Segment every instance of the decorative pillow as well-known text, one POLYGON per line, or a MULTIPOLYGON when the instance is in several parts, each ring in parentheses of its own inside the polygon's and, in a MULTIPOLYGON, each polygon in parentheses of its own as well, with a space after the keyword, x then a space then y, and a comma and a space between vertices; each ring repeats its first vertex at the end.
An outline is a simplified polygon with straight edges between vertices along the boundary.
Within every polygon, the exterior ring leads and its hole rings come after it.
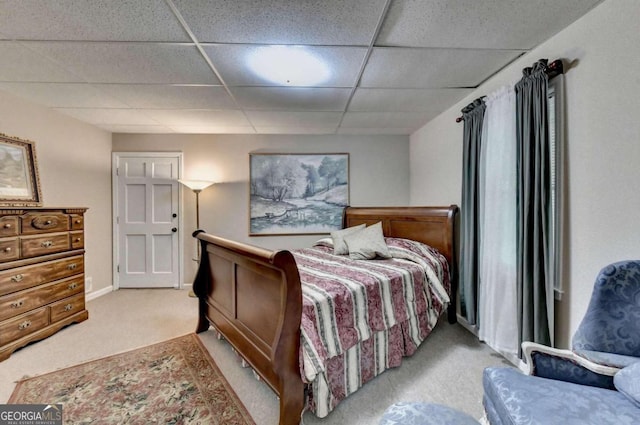
POLYGON ((314 246, 322 246, 330 248, 333 248, 333 239, 330 237, 325 237, 327 238, 322 238, 316 241, 313 245, 314 246))
POLYGON ((332 232, 331 231, 331 236, 333 240, 334 254, 337 255, 343 255, 348 254, 348 249, 344 241, 344 236, 363 230, 367 226, 364 224, 359 225, 332 232))
POLYGON ((640 361, 629 366, 625 367, 615 374, 614 379, 614 384, 617 390, 624 395, 637 406, 640 407, 640 361))
POLYGON ((349 257, 358 260, 366 260, 373 259, 377 257, 388 258, 392 258, 386 245, 382 229, 382 223, 379 222, 359 231, 345 236, 344 241, 348 248, 349 257))

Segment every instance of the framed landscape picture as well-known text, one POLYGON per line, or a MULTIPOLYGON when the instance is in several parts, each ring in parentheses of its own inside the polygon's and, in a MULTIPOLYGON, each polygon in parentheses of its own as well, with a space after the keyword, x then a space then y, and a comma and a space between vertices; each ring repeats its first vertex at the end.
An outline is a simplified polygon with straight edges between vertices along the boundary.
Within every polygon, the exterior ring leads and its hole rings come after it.
POLYGON ((333 153, 331 154, 250 154, 250 213, 249 234, 253 236, 297 234, 319 234, 327 233, 342 228, 343 209, 349 204, 349 153, 333 153))
POLYGON ((42 202, 34 143, 29 141, 19 139, 0 134, 0 206, 41 206, 42 202))

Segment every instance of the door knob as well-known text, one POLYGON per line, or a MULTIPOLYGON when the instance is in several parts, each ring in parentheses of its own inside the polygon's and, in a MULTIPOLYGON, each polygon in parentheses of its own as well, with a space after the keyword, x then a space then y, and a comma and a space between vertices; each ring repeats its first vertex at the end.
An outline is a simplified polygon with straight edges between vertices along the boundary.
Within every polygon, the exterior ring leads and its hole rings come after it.
POLYGON ((171 232, 177 232, 177 228, 175 227, 174 226, 171 230, 173 231, 171 232))

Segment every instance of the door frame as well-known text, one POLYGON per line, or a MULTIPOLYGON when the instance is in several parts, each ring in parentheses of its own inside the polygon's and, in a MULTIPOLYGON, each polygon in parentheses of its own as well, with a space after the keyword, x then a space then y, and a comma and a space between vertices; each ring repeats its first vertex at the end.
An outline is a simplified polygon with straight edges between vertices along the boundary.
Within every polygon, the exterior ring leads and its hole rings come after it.
MULTIPOLYGON (((112 238, 113 236, 112 244, 113 248, 112 259, 113 291, 120 289, 118 268, 119 256, 119 230, 117 218, 118 218, 118 168, 121 157, 138 157, 161 158, 178 158, 178 179, 182 178, 184 166, 183 159, 183 152, 159 152, 112 152, 112 238)), ((183 193, 182 184, 178 183, 178 225, 179 231, 178 250, 179 261, 178 286, 174 289, 182 289, 185 287, 184 278, 184 243, 183 220, 183 193)))

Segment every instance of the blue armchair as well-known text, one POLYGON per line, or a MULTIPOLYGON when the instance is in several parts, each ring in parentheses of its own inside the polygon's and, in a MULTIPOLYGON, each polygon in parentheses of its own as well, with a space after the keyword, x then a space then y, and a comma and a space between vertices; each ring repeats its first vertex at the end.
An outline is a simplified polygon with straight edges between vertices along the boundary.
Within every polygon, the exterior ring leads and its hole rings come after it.
POLYGON ((572 423, 604 425, 609 424, 640 424, 640 260, 618 262, 603 268, 597 277, 588 309, 572 340, 572 350, 559 350, 529 342, 522 343, 523 353, 529 369, 528 376, 510 368, 486 368, 483 377, 484 395, 483 402, 490 425, 515 424, 565 424, 572 423))

